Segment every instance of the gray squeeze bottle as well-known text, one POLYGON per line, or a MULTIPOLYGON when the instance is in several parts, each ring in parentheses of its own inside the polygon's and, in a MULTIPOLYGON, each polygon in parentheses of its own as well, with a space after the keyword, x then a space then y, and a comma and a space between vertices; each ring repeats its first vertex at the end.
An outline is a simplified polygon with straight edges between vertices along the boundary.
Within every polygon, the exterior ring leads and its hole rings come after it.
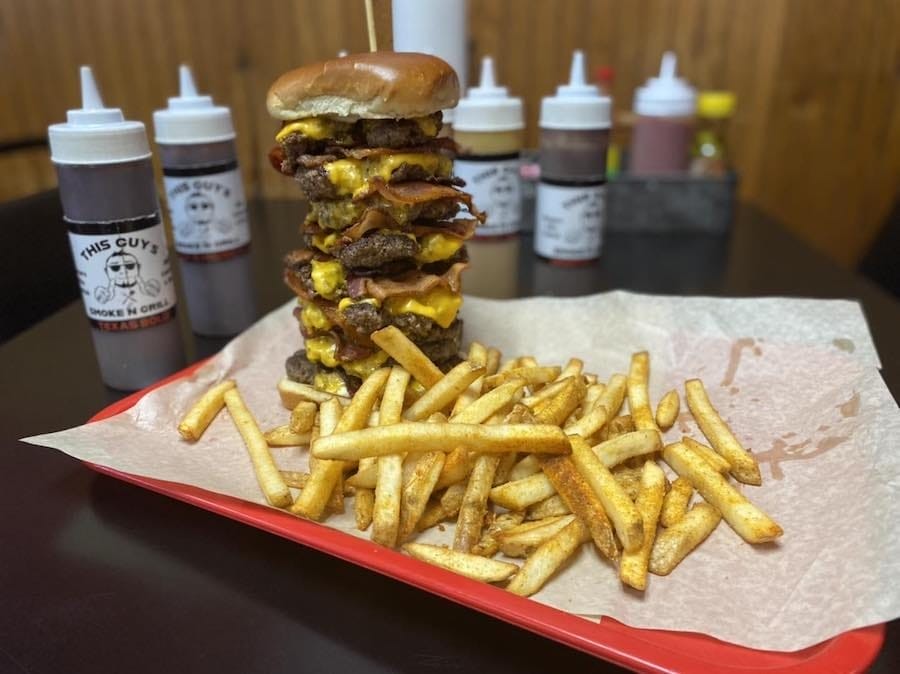
POLYGON ((556 95, 543 98, 539 122, 540 132, 540 181, 536 190, 535 250, 538 255, 555 263, 567 265, 588 263, 599 257, 605 213, 606 154, 608 149, 611 121, 611 98, 601 95, 597 87, 586 83, 584 57, 582 51, 574 51, 569 83, 558 86, 556 95))
POLYGON ((61 201, 82 296, 103 381, 114 389, 135 390, 148 386, 183 366, 185 361, 179 326, 176 320, 176 294, 166 237, 160 214, 147 137, 143 123, 125 120, 121 109, 104 107, 90 68, 81 67, 82 108, 67 111, 67 122, 51 125, 48 130, 51 156, 57 171, 61 201))
POLYGON ((198 94, 189 68, 183 64, 180 68, 180 96, 168 99, 168 108, 153 112, 155 136, 162 164, 164 187, 191 325, 194 332, 206 336, 230 336, 239 333, 254 321, 256 314, 249 253, 250 235, 244 191, 237 160, 234 131, 230 109, 214 105, 211 97, 198 94))

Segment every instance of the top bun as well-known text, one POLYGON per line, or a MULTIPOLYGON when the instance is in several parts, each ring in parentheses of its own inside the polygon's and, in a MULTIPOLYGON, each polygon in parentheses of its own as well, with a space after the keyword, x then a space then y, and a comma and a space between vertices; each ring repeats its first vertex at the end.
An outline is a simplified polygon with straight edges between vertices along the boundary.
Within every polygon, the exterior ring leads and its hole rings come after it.
POLYGON ((271 116, 284 121, 319 116, 358 118, 401 118, 422 117, 456 105, 459 97, 458 77, 452 67, 440 58, 420 53, 402 53, 385 51, 357 54, 304 66, 285 73, 272 84, 267 95, 267 107, 271 116))

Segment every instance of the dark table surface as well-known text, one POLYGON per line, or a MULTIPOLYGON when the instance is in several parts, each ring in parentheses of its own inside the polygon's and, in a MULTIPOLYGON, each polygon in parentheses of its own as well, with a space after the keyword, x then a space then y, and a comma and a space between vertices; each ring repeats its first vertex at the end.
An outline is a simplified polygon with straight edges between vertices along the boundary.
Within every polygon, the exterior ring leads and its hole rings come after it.
MULTIPOLYGON (((0 427, 0 672, 271 672, 279 671, 430 672, 620 671, 599 660, 410 587, 244 525, 97 474, 62 453, 17 442, 17 438, 77 425, 124 394, 106 389, 100 381, 81 303, 68 305, 0 347, 0 377, 3 387, 0 427)), ((900 304, 861 277, 838 268, 753 209, 741 208, 730 238, 695 235, 609 235, 599 264, 577 269, 554 268, 534 258, 530 239, 474 246, 475 265, 465 280, 467 291, 502 296, 541 294, 576 295, 617 288, 666 294, 705 294, 723 296, 780 295, 861 299, 884 365, 883 374, 896 399, 900 390, 900 304)), ((299 203, 256 203, 252 211, 254 272, 261 312, 270 310, 290 297, 280 281, 279 260, 285 251, 297 245, 296 230, 302 211, 299 203)), ((899 656, 897 621, 889 625, 887 643, 872 671, 893 672, 899 656)), ((219 350, 223 340, 194 339, 184 327, 192 360, 219 350)), ((58 222, 30 221, 30 227, 61 227, 58 222)))

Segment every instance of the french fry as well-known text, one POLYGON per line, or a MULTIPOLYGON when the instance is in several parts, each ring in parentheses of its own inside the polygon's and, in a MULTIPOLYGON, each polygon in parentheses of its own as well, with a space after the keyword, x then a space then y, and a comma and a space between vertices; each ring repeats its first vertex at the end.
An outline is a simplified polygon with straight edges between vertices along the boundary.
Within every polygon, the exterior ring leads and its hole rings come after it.
POLYGON ((487 350, 485 366, 486 370, 485 376, 490 376, 498 372, 500 364, 501 352, 495 348, 491 347, 487 350))
POLYGON ((520 480, 493 487, 490 492, 490 500, 499 505, 510 510, 522 510, 555 494, 555 490, 549 478, 541 472, 520 480))
POLYGON ((495 486, 505 483, 509 480, 509 475, 518 458, 518 453, 507 453, 501 455, 492 485, 495 486))
POLYGON ((607 383, 595 406, 600 405, 606 408, 610 419, 615 417, 619 412, 622 406, 626 392, 627 384, 627 376, 620 374, 614 374, 607 383))
POLYGON ((723 475, 729 473, 730 469, 730 465, 723 457, 710 447, 687 436, 683 436, 681 441, 691 449, 698 453, 705 460, 718 472, 723 475))
POLYGON ((700 429, 716 451, 726 459, 731 467, 731 475, 740 482, 752 485, 758 485, 762 483, 759 466, 756 460, 740 443, 712 405, 701 379, 692 379, 685 383, 686 400, 689 408, 700 429))
POLYGON ((289 425, 282 425, 269 430, 264 433, 264 437, 267 443, 271 447, 306 446, 309 444, 311 437, 311 431, 300 433, 295 433, 290 429, 289 425))
POLYGON ((355 494, 354 505, 354 509, 356 524, 356 528, 361 531, 366 531, 373 522, 374 510, 374 503, 375 495, 373 490, 367 489, 357 489, 355 494))
POLYGON ((518 358, 518 366, 521 367, 533 368, 538 367, 538 362, 533 356, 529 355, 522 356, 518 358))
POLYGON ((346 480, 347 484, 355 488, 372 489, 376 488, 378 473, 378 460, 373 464, 361 464, 356 473, 350 476, 346 480))
POLYGON ((607 423, 609 416, 609 410, 602 404, 603 398, 602 396, 595 406, 576 421, 565 428, 566 435, 579 435, 583 438, 589 438, 607 423))
POLYGON ((472 579, 488 583, 500 582, 509 578, 520 569, 517 565, 432 545, 410 543, 403 546, 403 550, 415 558, 454 572, 472 579))
POLYGON ((498 536, 500 552, 509 557, 527 557, 538 547, 573 521, 576 517, 570 514, 556 517, 552 517, 545 520, 529 522, 525 525, 514 527, 503 532, 498 536))
POLYGON ((282 470, 280 471, 282 478, 289 487, 301 489, 304 488, 309 478, 309 472, 293 471, 286 471, 282 470))
POLYGON ((620 435, 637 431, 631 415, 628 415, 617 416, 608 423, 608 439, 612 439, 620 435))
POLYGON ((698 503, 680 520, 670 528, 665 529, 657 536, 650 554, 648 567, 650 572, 656 575, 668 575, 688 554, 708 537, 717 526, 722 517, 718 510, 706 503, 698 503))
POLYGON ((593 408, 606 389, 606 385, 595 383, 587 386, 584 398, 581 405, 579 417, 582 416, 593 408))
POLYGON ((542 401, 553 397, 557 395, 570 384, 571 378, 567 378, 559 379, 544 386, 541 390, 534 394, 522 398, 521 402, 527 406, 533 409, 542 401))
MULTIPOLYGON (((377 457, 373 513, 373 523, 372 540, 388 547, 396 547, 400 522, 403 454, 396 453, 377 457)), ((380 406, 379 426, 388 426, 401 421, 403 404, 411 376, 408 371, 400 367, 392 367, 385 385, 380 406)))
POLYGON ((632 500, 636 500, 640 488, 641 470, 627 465, 620 465, 613 468, 612 473, 616 480, 632 500))
POLYGON ((585 383, 590 386, 590 385, 594 385, 598 383, 598 376, 593 373, 585 373, 584 375, 585 383))
POLYGON ((659 430, 653 417, 649 401, 648 389, 649 371, 649 355, 646 350, 632 355, 627 381, 627 390, 630 412, 637 430, 659 430))
POLYGON ((519 365, 519 358, 511 358, 504 362, 499 368, 498 373, 502 373, 507 372, 511 370, 519 365))
POLYGON ((443 467, 437 483, 434 489, 440 489, 454 485, 465 479, 471 471, 474 465, 474 461, 475 457, 467 450, 463 447, 457 447, 448 453, 443 467))
POLYGON ((565 367, 564 366, 557 378, 557 381, 568 378, 580 378, 583 370, 584 364, 582 360, 577 358, 570 358, 565 367))
POLYGON ((318 409, 318 404, 308 401, 299 401, 292 411, 289 424, 291 432, 299 434, 309 432, 314 425, 318 409))
POLYGON ((558 366, 519 366, 506 371, 495 374, 485 378, 484 383, 484 389, 489 390, 506 382, 513 378, 520 378, 525 380, 529 386, 534 386, 547 383, 553 381, 559 374, 561 370, 558 366))
MULTIPOLYGON (((339 474, 325 506, 325 513, 330 514, 343 514, 345 511, 344 487, 343 474, 339 474)), ((310 475, 312 480, 313 473, 311 471, 310 475)))
POLYGON ((440 451, 422 452, 416 456, 408 456, 406 461, 414 462, 414 468, 409 480, 403 484, 401 495, 400 517, 397 540, 402 543, 413 533, 434 489, 444 461, 445 455, 440 451))
POLYGON ((655 421, 660 430, 665 431, 673 426, 678 416, 680 407, 680 401, 678 391, 674 389, 666 393, 660 400, 657 406, 655 421))
POLYGON ((626 552, 634 552, 641 547, 643 540, 643 526, 640 514, 635 505, 614 478, 607 467, 603 464, 583 438, 576 436, 571 439, 572 452, 571 460, 599 498, 605 512, 613 526, 626 552))
MULTIPOLYGON (((310 519, 318 519, 322 516, 337 483, 342 478, 343 462, 313 460, 310 456, 310 476, 303 490, 291 507, 291 513, 310 519)), ((319 438, 326 437, 333 433, 338 424, 344 409, 338 400, 333 396, 319 406, 319 438)))
POLYGON ((489 557, 494 555, 499 549, 499 543, 498 536, 507 530, 521 523, 525 515, 521 512, 508 512, 493 517, 491 522, 483 532, 480 539, 471 550, 472 554, 489 557))
POLYGON ((595 454, 607 468, 611 468, 622 463, 628 459, 658 451, 662 448, 660 436, 658 432, 650 430, 642 430, 620 435, 597 445, 592 448, 595 454))
POLYGON ((466 489, 466 483, 460 482, 447 488, 437 501, 432 499, 417 524, 417 530, 422 531, 443 521, 456 517, 459 512, 466 489))
POLYGON ((427 389, 433 386, 445 376, 440 369, 404 334, 395 326, 391 325, 371 334, 371 340, 406 370, 427 389))
POLYGON ((577 551, 580 546, 591 538, 589 531, 580 520, 576 518, 559 532, 541 545, 529 557, 510 582, 506 589, 515 594, 522 596, 529 596, 537 592, 558 569, 577 551))
POLYGON ((432 424, 420 422, 405 422, 385 427, 369 428, 317 438, 312 444, 311 455, 320 459, 358 460, 365 457, 410 451, 428 452, 445 450, 449 447, 464 446, 473 452, 531 452, 551 454, 568 454, 570 450, 568 438, 559 427, 544 425, 514 424, 505 426, 486 426, 467 424, 432 424))
POLYGON ((667 464, 680 475, 688 479, 706 501, 720 511, 727 522, 745 541, 752 544, 768 542, 774 540, 784 534, 782 528, 764 512, 753 504, 698 454, 683 443, 674 443, 663 449, 663 456, 667 464))
POLYGON ((643 466, 640 490, 637 497, 636 506, 641 515, 643 526, 643 541, 640 549, 630 552, 623 552, 619 565, 619 575, 622 582, 635 589, 642 591, 646 589, 649 558, 656 536, 658 520, 665 492, 666 479, 662 469, 652 461, 648 460, 643 466))
POLYGON ((282 508, 291 504, 292 498, 290 490, 284 481, 273 459, 266 441, 255 419, 243 400, 238 389, 234 387, 224 391, 224 402, 233 421, 243 439, 261 489, 268 503, 272 506, 282 508))
POLYGON ((191 407, 184 416, 178 426, 178 431, 183 438, 189 441, 197 441, 218 413, 225 405, 224 394, 236 386, 234 380, 225 380, 207 390, 191 407))
POLYGON ((277 387, 282 404, 287 410, 293 410, 299 402, 308 401, 318 404, 322 404, 333 397, 337 398, 343 405, 349 404, 349 397, 341 396, 333 396, 332 394, 321 391, 309 385, 296 382, 283 377, 279 382, 277 387))
POLYGON ((467 361, 463 361, 452 369, 440 380, 432 385, 426 393, 404 412, 403 418, 408 421, 418 421, 426 418, 431 414, 442 410, 450 406, 463 391, 475 380, 484 374, 484 367, 475 365, 467 361))
POLYGON ((618 549, 615 541, 611 524, 598 495, 577 468, 569 456, 565 456, 542 458, 542 470, 570 510, 586 526, 595 545, 602 554, 610 559, 618 558, 618 549))
POLYGON ((571 512, 562 497, 555 493, 554 495, 535 504, 527 509, 526 514, 526 519, 531 520, 541 520, 550 517, 568 514, 571 512))
POLYGON ((450 423, 482 423, 498 412, 512 404, 515 400, 516 396, 527 383, 522 379, 514 378, 475 399, 461 411, 454 414, 450 419, 450 423))
POLYGON ((692 484, 687 478, 679 477, 672 484, 663 501, 660 517, 660 524, 664 527, 671 527, 685 516, 694 490, 692 484))
POLYGON ((541 471, 539 457, 534 454, 528 454, 514 465, 508 477, 508 482, 513 482, 528 477, 541 471))
MULTIPOLYGON (((474 380, 459 396, 456 400, 452 409, 451 416, 458 413, 476 399, 481 393, 483 381, 483 375, 474 380)), ((486 367, 486 361, 487 351, 485 347, 478 342, 471 342, 469 350, 467 360, 474 365, 486 367)))
POLYGON ((477 456, 459 512, 454 538, 453 549, 464 552, 470 552, 472 548, 480 539, 487 506, 487 501, 498 465, 501 457, 497 455, 482 455, 477 456))
POLYGON ((535 423, 561 426, 565 421, 579 406, 584 396, 586 388, 582 381, 570 377, 570 383, 557 395, 538 404, 534 411, 535 423))

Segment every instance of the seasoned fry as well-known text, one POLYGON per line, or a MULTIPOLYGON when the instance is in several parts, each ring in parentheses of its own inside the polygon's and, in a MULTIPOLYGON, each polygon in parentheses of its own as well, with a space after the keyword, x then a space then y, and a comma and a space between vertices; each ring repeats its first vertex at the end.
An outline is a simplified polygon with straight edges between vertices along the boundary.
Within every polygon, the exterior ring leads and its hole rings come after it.
POLYGON ((507 530, 521 523, 525 515, 521 512, 508 512, 494 517, 482 534, 481 538, 472 549, 470 553, 482 556, 493 556, 499 549, 499 545, 498 536, 507 530))
MULTIPOLYGON (((313 461, 311 456, 310 461, 310 476, 303 490, 291 507, 291 512, 309 519, 318 519, 322 516, 337 483, 341 479, 343 470, 343 463, 339 462, 320 460, 313 461)), ((320 405, 319 416, 319 437, 325 437, 333 433, 340 420, 343 409, 337 399, 332 397, 320 405)))
POLYGON ((414 467, 409 480, 404 483, 401 493, 400 519, 397 538, 399 542, 405 541, 413 532, 430 498, 444 462, 445 455, 439 451, 421 453, 415 456, 408 456, 406 462, 414 462, 414 467))
POLYGON ((731 527, 748 543, 761 543, 774 540, 783 534, 782 528, 773 520, 744 496, 698 454, 683 443, 674 443, 666 447, 663 451, 664 460, 680 475, 687 478, 708 503, 718 509, 731 527))
POLYGON ((457 516, 467 487, 466 483, 460 482, 447 488, 438 500, 432 499, 417 524, 417 530, 422 531, 443 521, 457 516))
POLYGON ((649 355, 646 350, 632 355, 627 381, 627 392, 630 410, 635 426, 639 430, 658 430, 650 405, 648 391, 649 369, 649 355))
POLYGON ((521 356, 518 360, 518 367, 529 368, 533 368, 538 367, 538 363, 534 356, 527 355, 521 356))
POLYGON ((288 425, 284 425, 273 428, 263 434, 267 444, 271 447, 306 446, 309 444, 311 437, 311 431, 296 433, 292 431, 288 425))
POLYGON ((614 418, 618 413, 623 403, 626 392, 627 384, 627 376, 620 374, 614 374, 606 385, 605 389, 598 399, 596 406, 601 405, 607 409, 610 418, 614 418))
POLYGON ((308 401, 299 401, 292 411, 289 424, 291 432, 300 434, 311 431, 314 425, 318 409, 318 404, 308 401))
POLYGON ((603 395, 594 407, 575 422, 565 428, 566 435, 579 435, 583 438, 589 438, 607 423, 609 416, 609 410, 602 404, 603 395))
POLYGON ((498 536, 500 553, 510 557, 527 557, 538 547, 573 521, 576 517, 570 514, 556 517, 552 517, 545 520, 529 522, 525 525, 514 527, 503 532, 498 536))
POLYGON ((434 385, 444 377, 440 369, 402 332, 395 326, 391 325, 371 334, 371 340, 406 370, 427 389, 434 385))
POLYGON ((293 471, 286 471, 282 470, 280 471, 282 478, 289 487, 301 489, 304 488, 309 478, 309 472, 293 471))
POLYGON ((571 378, 568 385, 557 395, 538 404, 534 410, 535 422, 541 424, 562 425, 565 421, 579 406, 587 389, 582 381, 571 378))
POLYGON ((541 471, 539 459, 537 455, 533 454, 529 454, 517 462, 510 472, 508 479, 510 483, 528 477, 541 471))
POLYGON ((343 475, 341 472, 337 479, 325 507, 325 512, 331 514, 343 514, 345 511, 344 486, 343 475))
POLYGON ((553 381, 559 374, 561 370, 558 366, 520 366, 485 378, 484 383, 484 389, 489 390, 512 379, 517 377, 525 380, 529 386, 543 384, 553 381))
POLYGON ((241 397, 239 390, 235 387, 224 391, 224 402, 233 421, 244 441, 260 487, 270 505, 281 508, 290 505, 292 498, 290 490, 284 481, 272 457, 265 439, 255 419, 241 397))
POLYGON ((631 587, 642 591, 646 589, 649 558, 656 536, 658 520, 665 492, 666 479, 662 469, 653 462, 648 460, 643 467, 640 490, 637 499, 636 506, 641 515, 643 526, 643 543, 639 549, 631 552, 623 552, 619 565, 619 575, 622 582, 631 587))
POLYGON ((595 383, 587 386, 584 398, 581 405, 579 417, 583 415, 594 407, 606 389, 606 385, 595 383))
POLYGON ((698 503, 680 520, 670 528, 665 529, 658 535, 651 551, 648 568, 650 572, 656 575, 667 575, 695 548, 707 538, 717 526, 722 517, 718 510, 706 503, 698 503))
POLYGON ((178 425, 178 431, 183 438, 190 441, 197 441, 218 413, 225 405, 224 396, 227 391, 236 387, 234 380, 225 380, 207 390, 191 407, 178 425))
POLYGON ((597 494, 581 474, 568 455, 542 459, 542 470, 568 507, 587 528, 598 550, 605 556, 611 559, 618 557, 618 551, 609 519, 597 494))
POLYGON ((494 487, 490 492, 490 499, 495 503, 510 510, 521 510, 552 496, 555 492, 553 485, 548 477, 541 472, 519 480, 494 487))
POLYGON ((448 453, 440 476, 437 484, 435 488, 440 489, 456 484, 465 479, 469 474, 473 468, 475 457, 467 450, 463 447, 457 447, 448 453))
POLYGON ((556 571, 573 555, 580 546, 591 538, 590 533, 580 520, 576 518, 559 532, 541 545, 526 561, 507 587, 508 591, 521 596, 529 596, 537 592, 556 571))
POLYGON ((470 552, 473 546, 479 541, 487 507, 487 501, 498 465, 501 457, 497 455, 482 455, 477 456, 459 512, 454 538, 453 549, 464 552, 470 552))
POLYGON ((687 436, 682 436, 682 442, 697 453, 718 472, 723 475, 729 473, 730 469, 730 465, 723 457, 710 447, 687 436))
POLYGON ((418 421, 426 418, 431 414, 445 409, 475 380, 484 374, 484 367, 475 365, 467 361, 463 361, 438 381, 402 415, 406 421, 418 421))
MULTIPOLYGON (((395 453, 382 456, 377 458, 373 511, 373 523, 372 540, 388 547, 396 547, 400 521, 403 454, 395 453)), ((395 366, 391 370, 385 385, 380 406, 379 426, 386 426, 398 423, 402 417, 402 408, 411 375, 401 367, 395 366)), ((358 475, 363 472, 361 468, 358 475)))
POLYGON ((498 373, 503 373, 511 370, 519 365, 519 358, 511 358, 503 363, 499 368, 498 373))
POLYGON ((282 404, 287 410, 293 410, 299 402, 308 401, 318 404, 320 404, 334 397, 338 399, 344 405, 349 404, 349 397, 343 396, 336 396, 316 389, 312 386, 292 381, 286 378, 282 378, 277 385, 282 404))
POLYGON ((635 432, 636 428, 631 415, 621 415, 611 420, 608 425, 608 439, 612 439, 620 435, 635 432))
POLYGON ((486 370, 486 376, 490 376, 497 373, 500 365, 501 352, 495 348, 491 347, 487 351, 485 364, 486 370))
POLYGON ((496 472, 495 473, 492 486, 494 486, 505 483, 509 480, 509 475, 518 458, 518 453, 507 453, 501 455, 496 472))
POLYGON ((521 402, 529 407, 533 409, 542 401, 553 397, 557 395, 568 386, 572 378, 566 378, 559 379, 548 384, 536 393, 522 398, 521 402))
POLYGON ((583 370, 584 364, 582 360, 577 358, 570 358, 565 367, 561 371, 557 378, 557 381, 568 378, 580 378, 583 370))
POLYGON ((616 480, 632 500, 636 500, 640 489, 641 474, 641 470, 627 465, 619 465, 612 470, 612 474, 616 480))
POLYGON ((562 497, 556 494, 535 504, 527 509, 525 517, 529 520, 541 520, 550 517, 568 514, 571 512, 562 497))
POLYGON ((374 456, 407 451, 442 451, 448 448, 462 445, 471 451, 482 452, 534 452, 552 454, 567 454, 570 450, 568 439, 559 427, 543 425, 515 424, 504 426, 485 426, 466 424, 432 424, 420 422, 405 422, 386 427, 370 428, 318 438, 312 445, 310 454, 321 459, 357 460, 369 456, 374 456))
POLYGON ((658 403, 655 420, 660 430, 665 431, 673 426, 678 416, 680 407, 680 401, 678 391, 674 389, 664 395, 658 403))
POLYGON ((727 460, 731 468, 731 475, 740 482, 752 485, 758 485, 762 483, 759 466, 756 460, 740 443, 712 405, 701 379, 692 379, 685 383, 686 400, 689 408, 699 427, 714 449, 727 460))
POLYGON ((682 519, 687 512, 690 501, 694 491, 691 482, 687 479, 683 477, 679 477, 672 484, 669 490, 664 497, 660 518, 660 524, 664 527, 670 527, 682 519))
POLYGON ((356 524, 356 528, 361 531, 365 531, 373 522, 375 494, 373 490, 367 489, 357 489, 355 494, 354 505, 354 509, 356 524))
POLYGON ((593 373, 585 373, 584 375, 585 383, 590 386, 591 385, 596 385, 598 382, 598 376, 593 373))
POLYGON ((516 396, 527 383, 521 378, 514 378, 482 395, 473 401, 461 411, 450 417, 450 423, 468 423, 473 424, 482 423, 498 412, 512 404, 515 400, 516 396))
POLYGON ((460 574, 469 578, 488 583, 505 581, 520 569, 517 565, 437 546, 413 543, 409 543, 402 547, 412 557, 460 574))
POLYGON ((587 441, 576 435, 571 441, 572 451, 571 460, 599 498, 601 503, 619 538, 625 551, 632 552, 640 548, 643 541, 643 526, 640 514, 635 505, 614 478, 608 469, 593 452, 587 441))
MULTIPOLYGON (((483 375, 474 380, 459 396, 456 400, 452 409, 451 416, 456 414, 478 398, 482 391, 483 375)), ((478 342, 472 342, 469 349, 467 360, 474 365, 486 367, 486 358, 487 352, 485 347, 478 342)))
POLYGON ((659 433, 651 430, 643 430, 620 435, 597 445, 592 448, 595 454, 607 468, 611 468, 633 457, 648 454, 660 450, 662 446, 659 433))

